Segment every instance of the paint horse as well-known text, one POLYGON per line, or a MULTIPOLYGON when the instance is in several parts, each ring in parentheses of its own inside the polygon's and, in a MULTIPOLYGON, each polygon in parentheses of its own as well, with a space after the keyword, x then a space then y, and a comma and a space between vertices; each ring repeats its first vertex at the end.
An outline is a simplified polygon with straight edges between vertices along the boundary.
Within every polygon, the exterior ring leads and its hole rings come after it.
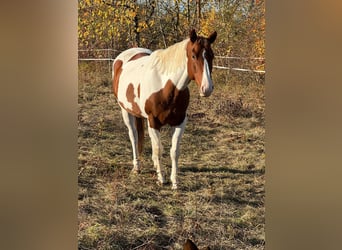
POLYGON ((114 94, 121 108, 124 122, 128 129, 133 151, 133 172, 139 172, 141 165, 139 156, 142 152, 142 148, 144 137, 144 118, 147 118, 148 130, 152 145, 152 158, 157 174, 159 183, 164 185, 165 181, 161 164, 162 148, 160 137, 160 128, 168 123, 172 128, 172 142, 170 153, 172 164, 171 177, 172 189, 177 189, 177 176, 180 141, 187 121, 186 112, 189 102, 189 92, 188 85, 191 80, 195 80, 201 95, 207 97, 213 92, 213 85, 211 76, 214 54, 210 46, 215 40, 218 33, 214 32, 207 38, 199 36, 192 30, 188 38, 165 49, 157 50, 153 52, 144 48, 132 48, 124 51, 116 57, 113 63, 113 70, 112 77, 114 94))

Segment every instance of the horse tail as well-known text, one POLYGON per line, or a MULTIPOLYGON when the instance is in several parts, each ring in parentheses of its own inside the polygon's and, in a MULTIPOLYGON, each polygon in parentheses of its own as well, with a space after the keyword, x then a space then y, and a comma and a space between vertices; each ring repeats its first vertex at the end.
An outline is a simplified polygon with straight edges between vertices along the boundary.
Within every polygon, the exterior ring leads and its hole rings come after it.
POLYGON ((139 155, 141 155, 143 150, 144 136, 144 122, 143 118, 136 117, 135 121, 136 129, 137 127, 138 137, 138 149, 139 155))

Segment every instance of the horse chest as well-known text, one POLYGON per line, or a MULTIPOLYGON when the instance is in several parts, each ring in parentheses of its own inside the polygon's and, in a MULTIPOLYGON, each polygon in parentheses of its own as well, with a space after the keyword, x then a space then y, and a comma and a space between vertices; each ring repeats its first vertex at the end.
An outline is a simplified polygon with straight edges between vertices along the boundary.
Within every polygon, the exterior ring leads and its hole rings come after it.
POLYGON ((189 103, 189 97, 190 97, 188 88, 180 91, 174 85, 170 79, 164 88, 154 93, 146 100, 145 107, 145 111, 148 116, 149 123, 152 128, 159 129, 164 125, 168 124, 174 126, 181 124, 184 120, 186 115, 186 111, 189 103))

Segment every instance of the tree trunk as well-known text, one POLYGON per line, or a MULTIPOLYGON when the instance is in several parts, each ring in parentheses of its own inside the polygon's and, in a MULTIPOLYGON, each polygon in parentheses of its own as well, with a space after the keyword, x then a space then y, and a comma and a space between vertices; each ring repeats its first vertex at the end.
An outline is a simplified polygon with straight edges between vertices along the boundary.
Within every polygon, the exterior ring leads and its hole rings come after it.
POLYGON ((140 47, 140 32, 138 30, 139 25, 139 21, 138 14, 136 14, 134 18, 134 26, 135 42, 134 47, 140 47))
POLYGON ((200 30, 200 26, 201 12, 201 2, 200 0, 196 0, 196 26, 197 30, 200 30))
POLYGON ((187 0, 187 16, 188 26, 190 26, 190 0, 187 0))

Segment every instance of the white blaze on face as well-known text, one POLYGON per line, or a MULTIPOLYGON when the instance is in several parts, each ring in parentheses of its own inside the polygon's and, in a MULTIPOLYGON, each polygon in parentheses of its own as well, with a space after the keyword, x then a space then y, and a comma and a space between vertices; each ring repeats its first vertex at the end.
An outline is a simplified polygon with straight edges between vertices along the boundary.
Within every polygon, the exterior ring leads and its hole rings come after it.
POLYGON ((207 61, 205 57, 205 50, 203 50, 203 54, 202 54, 204 62, 202 78, 201 87, 201 96, 205 96, 206 97, 210 95, 212 93, 213 89, 213 85, 212 80, 210 74, 209 66, 207 61))

